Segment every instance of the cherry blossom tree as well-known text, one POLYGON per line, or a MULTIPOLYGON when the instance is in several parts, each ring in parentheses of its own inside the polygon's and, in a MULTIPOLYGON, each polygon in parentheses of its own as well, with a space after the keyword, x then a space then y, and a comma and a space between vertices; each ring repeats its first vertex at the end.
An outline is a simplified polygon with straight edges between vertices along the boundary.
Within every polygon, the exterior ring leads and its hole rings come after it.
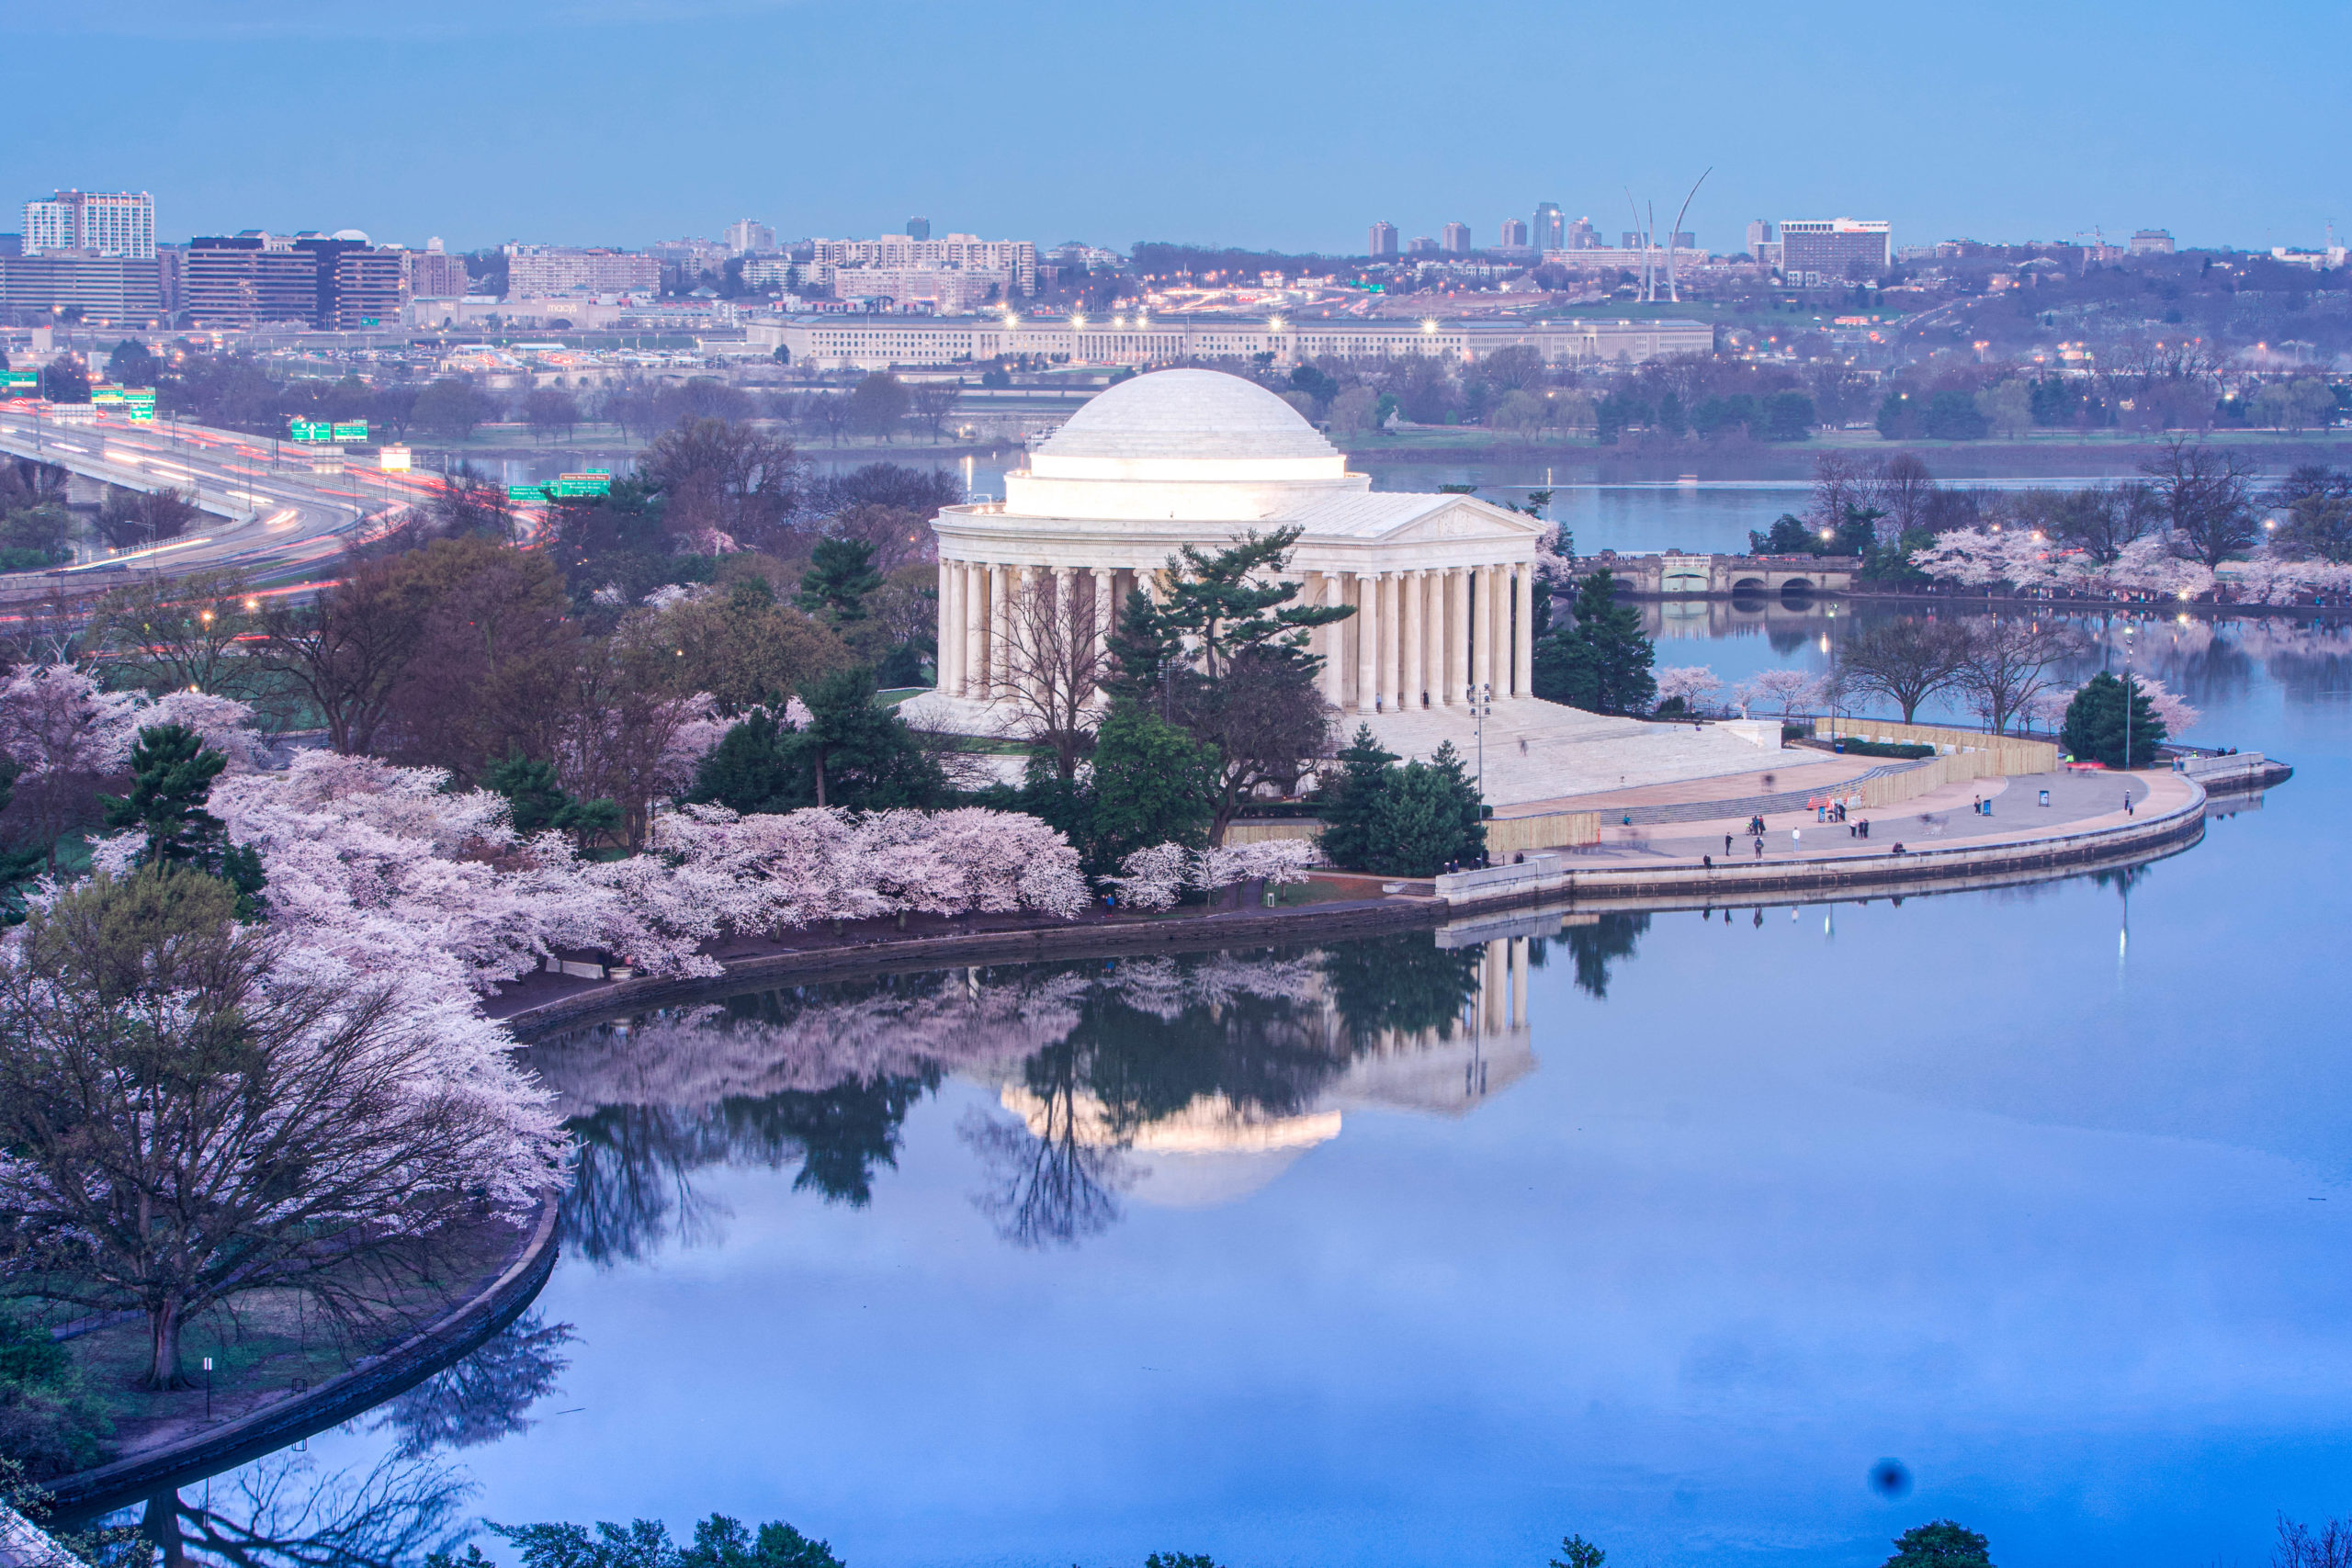
POLYGON ((1657 671, 1655 677, 1660 705, 1679 700, 1687 706, 1694 706, 1723 687, 1723 682, 1709 667, 1702 665, 1667 667, 1657 671))
POLYGON ((1148 912, 1162 911, 1175 905, 1192 874, 1191 854, 1181 845, 1165 843, 1133 852, 1123 860, 1121 873, 1104 877, 1104 882, 1117 890, 1120 900, 1128 907, 1148 912))
POLYGON ((1821 679, 1805 671, 1785 668, 1764 671, 1736 684, 1732 695, 1745 718, 1752 705, 1771 705, 1775 711, 1784 716, 1817 705, 1824 697, 1821 679))
POLYGON ((1280 886, 1306 880, 1307 869, 1317 858, 1313 841, 1303 839, 1276 839, 1252 843, 1211 847, 1198 852, 1189 875, 1193 886, 1211 892, 1239 883, 1260 880, 1280 886))

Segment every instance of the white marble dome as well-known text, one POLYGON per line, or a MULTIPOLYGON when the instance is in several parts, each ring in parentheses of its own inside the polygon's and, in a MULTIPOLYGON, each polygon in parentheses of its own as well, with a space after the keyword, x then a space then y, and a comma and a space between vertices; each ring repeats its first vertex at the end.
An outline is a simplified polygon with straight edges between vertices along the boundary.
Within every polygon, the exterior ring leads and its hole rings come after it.
POLYGON ((1036 451, 1039 457, 1108 459, 1329 459, 1337 455, 1332 446, 1285 400, 1255 382, 1216 370, 1177 368, 1140 376, 1113 386, 1089 401, 1036 451))
POLYGON ((1363 491, 1370 480, 1347 471, 1345 457, 1281 397, 1243 378, 1210 369, 1171 369, 1136 377, 1097 394, 1033 453, 1027 468, 1006 476, 1006 514, 1046 518, 1255 522, 1291 503, 1301 491, 1363 491))

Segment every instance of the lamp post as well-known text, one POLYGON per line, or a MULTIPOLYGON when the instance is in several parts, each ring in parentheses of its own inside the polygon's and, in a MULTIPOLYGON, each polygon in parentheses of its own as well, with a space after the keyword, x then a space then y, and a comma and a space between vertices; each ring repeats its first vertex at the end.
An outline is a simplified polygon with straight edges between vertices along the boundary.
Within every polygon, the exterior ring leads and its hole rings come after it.
POLYGON ((1470 698, 1476 744, 1476 785, 1483 826, 1486 807, 1483 782, 1483 737, 1484 722, 1493 705, 1491 683, 1481 682, 1473 689, 1470 698))

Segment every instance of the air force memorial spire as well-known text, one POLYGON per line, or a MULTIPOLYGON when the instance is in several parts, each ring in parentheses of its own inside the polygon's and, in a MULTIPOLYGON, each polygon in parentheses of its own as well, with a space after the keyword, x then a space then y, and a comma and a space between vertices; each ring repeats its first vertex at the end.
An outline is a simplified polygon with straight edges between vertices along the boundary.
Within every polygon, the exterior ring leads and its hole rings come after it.
POLYGON ((1367 721, 1393 750, 1426 756, 1446 739, 1467 750, 1475 694, 1487 692, 1488 798, 1498 803, 1567 795, 1582 790, 1742 772, 1766 764, 1747 738, 1598 716, 1533 698, 1532 685, 1533 600, 1542 523, 1466 495, 1376 491, 1308 422, 1272 391, 1229 373, 1185 367, 1138 376, 1098 394, 1005 479, 1005 500, 947 507, 935 519, 940 570, 938 692, 916 701, 926 722, 980 735, 1006 731, 1030 665, 1020 645, 1035 638, 1035 606, 1048 605, 1058 638, 1101 649, 1129 592, 1155 592, 1154 577, 1182 545, 1219 549, 1249 532, 1298 528, 1287 576, 1302 583, 1301 603, 1353 606, 1357 614, 1314 631, 1325 696, 1348 722, 1367 721))

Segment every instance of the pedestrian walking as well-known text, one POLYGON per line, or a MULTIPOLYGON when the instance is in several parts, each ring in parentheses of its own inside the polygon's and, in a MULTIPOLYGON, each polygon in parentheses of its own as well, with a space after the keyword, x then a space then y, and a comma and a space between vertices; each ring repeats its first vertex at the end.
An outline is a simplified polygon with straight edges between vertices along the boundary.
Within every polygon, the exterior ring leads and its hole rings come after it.
POLYGON ((1755 858, 1760 858, 1763 852, 1763 840, 1760 835, 1754 838, 1754 852, 1755 858))
POLYGON ((1734 839, 1734 835, 1727 833, 1724 837, 1724 852, 1727 856, 1732 852, 1734 839))
POLYGON ((1801 850, 1801 829, 1792 828, 1791 831, 1792 853, 1801 850))

